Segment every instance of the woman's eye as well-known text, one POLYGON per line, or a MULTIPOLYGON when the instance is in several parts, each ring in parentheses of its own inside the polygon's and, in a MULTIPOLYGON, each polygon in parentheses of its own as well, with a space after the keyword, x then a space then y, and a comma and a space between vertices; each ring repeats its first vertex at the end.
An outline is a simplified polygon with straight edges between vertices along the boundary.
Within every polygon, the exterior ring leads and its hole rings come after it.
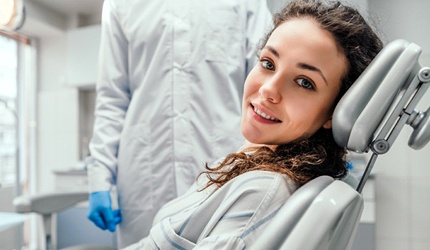
POLYGON ((308 89, 314 89, 314 85, 313 85, 312 81, 309 80, 305 78, 300 78, 296 80, 297 84, 302 87, 308 89))
POLYGON ((264 69, 273 70, 276 68, 274 66, 273 63, 268 60, 264 59, 261 60, 261 65, 264 69))

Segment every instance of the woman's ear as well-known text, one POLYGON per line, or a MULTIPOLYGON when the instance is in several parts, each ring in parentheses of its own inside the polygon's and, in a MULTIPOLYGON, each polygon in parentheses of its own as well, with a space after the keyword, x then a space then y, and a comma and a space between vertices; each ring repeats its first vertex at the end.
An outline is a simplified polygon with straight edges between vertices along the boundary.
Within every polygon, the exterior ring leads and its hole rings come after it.
POLYGON ((330 117, 323 125, 322 127, 325 129, 329 129, 332 128, 332 117, 330 117))

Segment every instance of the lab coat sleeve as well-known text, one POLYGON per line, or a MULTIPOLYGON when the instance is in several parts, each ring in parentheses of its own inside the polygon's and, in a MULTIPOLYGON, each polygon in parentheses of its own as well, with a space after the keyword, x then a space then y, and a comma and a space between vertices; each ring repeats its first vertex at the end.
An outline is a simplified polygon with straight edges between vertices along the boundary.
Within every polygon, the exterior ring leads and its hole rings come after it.
POLYGON ((112 2, 106 0, 103 5, 101 37, 100 48, 98 62, 99 69, 96 88, 97 95, 96 99, 95 116, 93 135, 89 146, 91 155, 88 166, 88 172, 90 192, 102 191, 109 190, 115 182, 117 171, 117 158, 119 142, 128 106, 131 98, 129 89, 128 78, 128 68, 127 64, 128 58, 128 42, 121 28, 121 24, 118 18, 118 14, 116 8, 112 2))
POLYGON ((270 30, 273 25, 272 22, 272 15, 268 7, 266 0, 246 0, 244 4, 247 6, 247 16, 246 37, 247 37, 246 46, 247 50, 246 55, 246 76, 251 71, 255 64, 258 60, 257 53, 259 49, 260 42, 266 35, 270 30))

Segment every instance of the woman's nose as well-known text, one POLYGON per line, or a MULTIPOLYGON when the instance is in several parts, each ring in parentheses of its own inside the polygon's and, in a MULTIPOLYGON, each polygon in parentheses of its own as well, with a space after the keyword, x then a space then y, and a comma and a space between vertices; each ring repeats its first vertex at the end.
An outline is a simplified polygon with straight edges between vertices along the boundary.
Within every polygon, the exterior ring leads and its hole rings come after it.
POLYGON ((259 90, 260 95, 266 100, 272 103, 278 103, 281 101, 281 97, 282 97, 280 93, 278 84, 276 80, 274 79, 269 79, 271 80, 267 80, 264 84, 263 83, 259 90))

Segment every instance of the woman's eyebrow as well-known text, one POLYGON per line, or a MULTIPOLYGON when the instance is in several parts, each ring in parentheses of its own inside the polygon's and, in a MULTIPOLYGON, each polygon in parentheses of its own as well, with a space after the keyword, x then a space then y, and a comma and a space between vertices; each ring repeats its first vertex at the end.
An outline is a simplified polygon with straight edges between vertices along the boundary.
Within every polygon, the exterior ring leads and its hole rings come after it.
POLYGON ((267 45, 263 48, 269 50, 275 57, 279 58, 280 56, 278 52, 277 53, 276 49, 269 45, 267 45))
POLYGON ((327 80, 324 75, 320 69, 314 66, 304 63, 299 63, 298 62, 297 67, 308 70, 314 71, 320 74, 326 84, 327 86, 328 84, 327 80))

